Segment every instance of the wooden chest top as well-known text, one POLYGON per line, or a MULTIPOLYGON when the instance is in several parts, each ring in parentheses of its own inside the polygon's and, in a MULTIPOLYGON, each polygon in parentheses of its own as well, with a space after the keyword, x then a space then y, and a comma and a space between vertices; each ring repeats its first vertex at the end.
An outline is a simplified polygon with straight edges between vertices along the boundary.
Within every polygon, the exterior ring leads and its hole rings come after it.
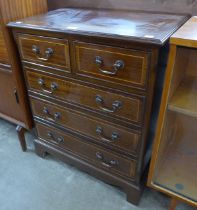
POLYGON ((179 15, 160 13, 153 13, 134 11, 109 10, 87 9, 83 9, 65 8, 52 11, 45 14, 29 18, 24 19, 20 21, 10 23, 9 26, 20 28, 38 29, 40 30, 84 35, 88 35, 111 38, 123 39, 140 42, 151 43, 160 45, 164 44, 167 39, 189 18, 184 15, 179 15))

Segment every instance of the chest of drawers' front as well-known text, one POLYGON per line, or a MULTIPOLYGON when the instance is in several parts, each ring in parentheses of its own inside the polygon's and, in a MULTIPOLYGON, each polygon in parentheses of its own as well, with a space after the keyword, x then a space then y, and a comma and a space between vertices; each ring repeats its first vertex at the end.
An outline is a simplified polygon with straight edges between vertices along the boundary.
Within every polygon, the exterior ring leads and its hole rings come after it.
MULTIPOLYGON (((41 156, 46 152, 53 154, 72 164, 112 184, 122 187, 127 193, 129 202, 137 203, 141 193, 141 178, 148 159, 145 161, 147 142, 147 138, 155 80, 156 68, 158 62, 159 46, 148 43, 138 42, 112 37, 106 37, 96 32, 96 27, 101 27, 92 20, 85 28, 77 22, 81 16, 74 20, 78 14, 74 15, 77 10, 68 10, 73 18, 65 16, 62 20, 65 25, 58 28, 67 27, 63 33, 52 27, 58 27, 59 21, 53 24, 55 14, 47 16, 51 30, 46 31, 47 25, 29 29, 20 28, 15 30, 15 36, 21 57, 33 114, 37 130, 38 137, 35 141, 36 151, 41 156), (91 27, 91 35, 84 32, 91 27), (81 28, 85 31, 75 31, 77 27, 81 28), (96 24, 92 29, 91 23, 96 24), (75 24, 71 24, 72 20, 75 24)), ((47 18, 33 22, 34 26, 47 18)), ((59 14, 67 14, 65 10, 60 10, 59 14)), ((126 32, 122 25, 120 25, 122 32, 126 32)), ((14 27, 18 27, 17 22, 14 27)))

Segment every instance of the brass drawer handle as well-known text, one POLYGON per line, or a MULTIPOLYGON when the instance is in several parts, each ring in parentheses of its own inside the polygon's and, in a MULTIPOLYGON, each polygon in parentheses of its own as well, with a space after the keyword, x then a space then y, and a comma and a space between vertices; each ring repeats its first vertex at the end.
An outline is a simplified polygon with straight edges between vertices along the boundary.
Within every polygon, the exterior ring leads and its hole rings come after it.
POLYGON ((111 109, 107 108, 105 105, 103 98, 99 95, 97 95, 96 98, 96 102, 100 109, 105 112, 109 113, 113 113, 122 107, 122 103, 121 101, 117 101, 117 100, 113 102, 112 107, 111 109))
POLYGON ((110 160, 109 162, 105 160, 102 153, 100 152, 96 152, 96 158, 101 161, 101 164, 106 167, 109 168, 111 168, 118 165, 119 164, 118 160, 110 160))
POLYGON ((54 50, 51 48, 47 48, 45 51, 45 55, 46 56, 42 57, 39 47, 35 45, 33 45, 32 48, 32 52, 36 55, 37 59, 44 61, 48 61, 51 56, 52 58, 53 53, 54 55, 54 50))
POLYGON ((123 69, 125 65, 123 61, 121 60, 119 60, 115 61, 115 62, 112 67, 113 67, 113 70, 111 71, 104 70, 100 67, 102 67, 104 63, 103 59, 99 56, 96 56, 95 58, 95 62, 99 67, 99 71, 103 73, 103 74, 110 75, 116 75, 119 70, 123 69))
POLYGON ((50 114, 49 109, 48 111, 47 107, 45 107, 43 108, 43 112, 46 116, 46 120, 47 119, 51 121, 56 122, 60 119, 61 115, 59 112, 56 112, 54 115, 50 114))
POLYGON ((103 132, 103 128, 99 126, 97 126, 96 131, 96 133, 100 136, 102 141, 108 143, 112 143, 116 141, 120 138, 119 134, 116 132, 112 132, 111 137, 109 138, 104 136, 103 132))
POLYGON ((53 94, 56 89, 57 91, 58 86, 57 83, 53 82, 52 82, 50 86, 50 90, 46 89, 44 80, 41 78, 39 80, 38 78, 38 83, 41 87, 42 91, 48 94, 53 94))
POLYGON ((50 130, 47 134, 47 136, 57 143, 59 144, 60 143, 64 142, 64 138, 62 137, 57 137, 57 139, 51 131, 50 130))

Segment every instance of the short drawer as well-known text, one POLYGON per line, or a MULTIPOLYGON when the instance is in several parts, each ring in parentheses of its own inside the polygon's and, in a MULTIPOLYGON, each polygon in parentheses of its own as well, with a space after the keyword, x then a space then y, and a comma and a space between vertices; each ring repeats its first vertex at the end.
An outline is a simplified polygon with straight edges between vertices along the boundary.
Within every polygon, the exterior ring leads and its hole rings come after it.
POLYGON ((19 47, 22 59, 31 62, 36 63, 34 64, 40 63, 47 66, 52 67, 64 69, 68 71, 69 73, 70 69, 70 63, 69 48, 68 41, 66 40, 61 39, 44 37, 29 35, 18 35, 18 39, 19 47))
POLYGON ((79 105, 82 107, 86 107, 95 111, 114 117, 123 118, 121 119, 132 121, 136 123, 140 123, 142 122, 144 106, 143 100, 144 98, 140 96, 127 97, 98 89, 72 82, 59 79, 30 71, 26 71, 27 80, 28 84, 30 90, 38 91, 42 93, 68 102, 69 103, 73 103, 79 105))
POLYGON ((93 138, 96 142, 104 144, 110 147, 125 151, 135 156, 137 156, 138 147, 140 140, 141 135, 138 131, 127 129, 119 126, 91 116, 86 114, 69 109, 65 107, 64 108, 53 105, 44 101, 44 102, 33 99, 31 99, 31 103, 34 116, 37 116, 46 120, 50 121, 74 131, 74 132, 78 132, 86 136, 93 138))
POLYGON ((52 127, 45 126, 37 123, 36 126, 38 134, 39 137, 57 146, 78 156, 79 156, 89 162, 111 172, 112 172, 134 179, 136 171, 136 161, 132 159, 127 159, 119 156, 119 155, 112 153, 109 151, 101 147, 98 147, 92 144, 90 144, 71 135, 56 129, 52 127))
POLYGON ((74 49, 76 58, 76 74, 83 76, 91 77, 96 79, 105 80, 109 82, 117 83, 121 84, 125 86, 132 86, 143 89, 146 89, 148 71, 150 58, 149 53, 142 51, 133 50, 120 48, 116 47, 111 47, 100 45, 84 43, 75 41, 73 45, 74 45, 74 49))

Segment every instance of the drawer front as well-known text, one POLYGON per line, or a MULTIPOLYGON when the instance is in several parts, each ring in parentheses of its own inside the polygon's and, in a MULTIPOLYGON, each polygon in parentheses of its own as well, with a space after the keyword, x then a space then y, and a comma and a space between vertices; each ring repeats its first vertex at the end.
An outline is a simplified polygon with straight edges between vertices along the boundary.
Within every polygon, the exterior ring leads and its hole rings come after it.
POLYGON ((79 156, 87 161, 88 161, 111 172, 114 172, 132 178, 134 178, 136 170, 136 161, 134 160, 126 159, 117 155, 111 153, 107 150, 104 149, 85 142, 77 138, 53 128, 39 124, 36 125, 37 128, 38 134, 39 137, 56 145, 79 156))
POLYGON ((97 79, 106 80, 110 82, 119 83, 126 86, 135 86, 139 88, 146 89, 147 78, 149 63, 149 54, 145 52, 141 51, 129 50, 120 48, 110 47, 99 45, 90 44, 78 42, 74 42, 75 53, 77 65, 76 69, 76 73, 84 76, 93 77, 97 79))
POLYGON ((20 52, 23 60, 26 60, 30 62, 39 63, 43 64, 47 66, 51 66, 57 68, 62 68, 68 70, 66 71, 70 71, 70 62, 69 49, 68 42, 67 40, 52 38, 48 38, 30 35, 19 35, 18 39, 20 52))
POLYGON ((143 108, 144 104, 143 103, 143 97, 127 97, 109 92, 97 89, 71 82, 36 73, 34 72, 26 71, 28 85, 30 90, 35 90, 50 96, 61 99, 70 103, 74 103, 78 105, 86 107, 96 111, 102 112, 102 114, 106 114, 111 116, 120 118, 138 123, 142 122, 143 108))
POLYGON ((79 112, 77 112, 67 108, 61 108, 55 105, 50 104, 46 102, 42 102, 31 98, 31 103, 34 116, 37 116, 44 119, 55 123, 87 136, 91 137, 98 142, 114 148, 114 147, 127 152, 136 156, 139 143, 140 139, 140 134, 136 131, 129 131, 119 126, 114 125, 107 122, 79 112))

